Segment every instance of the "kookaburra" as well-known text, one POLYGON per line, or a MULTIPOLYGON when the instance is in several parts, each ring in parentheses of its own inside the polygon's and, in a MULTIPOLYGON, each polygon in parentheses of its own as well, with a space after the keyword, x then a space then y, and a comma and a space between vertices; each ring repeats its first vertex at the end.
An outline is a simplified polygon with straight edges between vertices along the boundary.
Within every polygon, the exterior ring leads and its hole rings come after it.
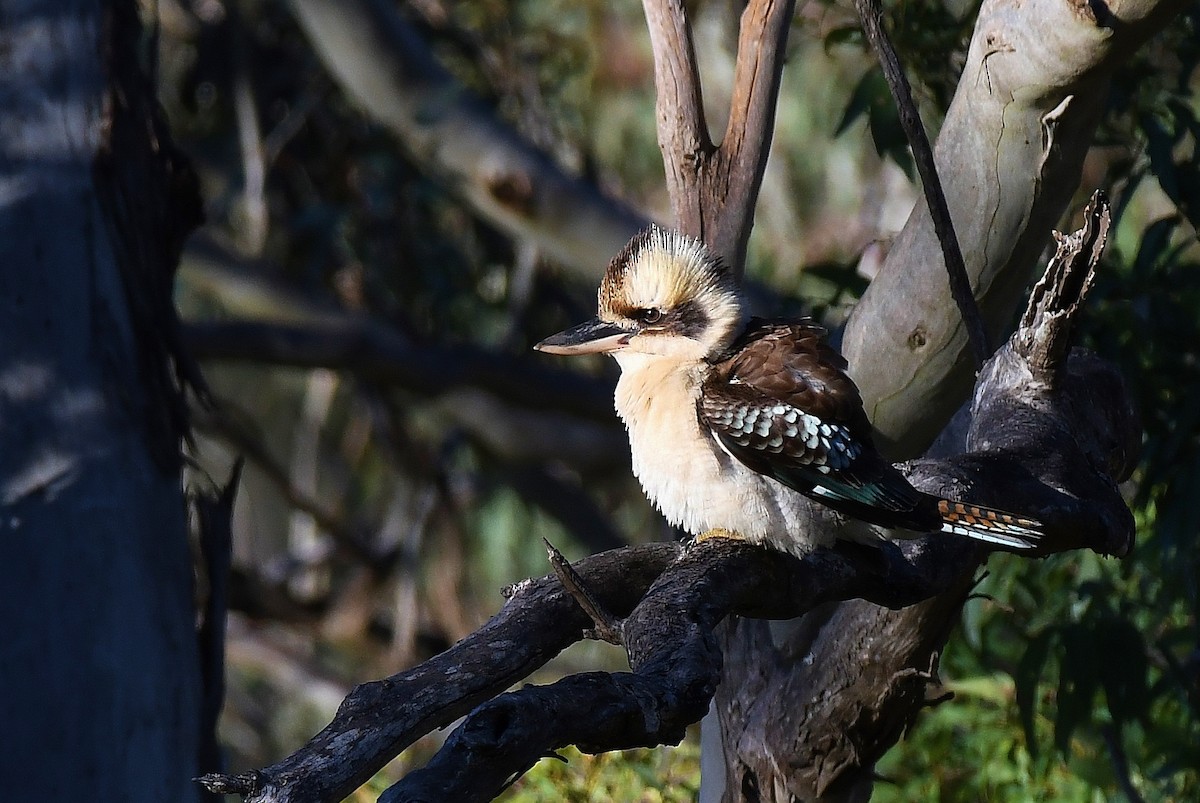
POLYGON ((610 262, 599 289, 597 318, 543 340, 535 348, 556 354, 610 353, 622 369, 615 396, 616 410, 628 429, 634 471, 649 498, 672 524, 693 535, 720 530, 800 556, 811 550, 826 527, 814 526, 811 499, 863 525, 843 527, 837 535, 858 540, 887 537, 882 530, 955 533, 1015 550, 1033 547, 1042 531, 1039 523, 996 510, 951 501, 920 492, 875 450, 859 391, 845 372, 846 361, 824 341, 824 330, 809 319, 777 320, 750 319, 734 276, 700 241, 654 226, 636 237, 610 262))

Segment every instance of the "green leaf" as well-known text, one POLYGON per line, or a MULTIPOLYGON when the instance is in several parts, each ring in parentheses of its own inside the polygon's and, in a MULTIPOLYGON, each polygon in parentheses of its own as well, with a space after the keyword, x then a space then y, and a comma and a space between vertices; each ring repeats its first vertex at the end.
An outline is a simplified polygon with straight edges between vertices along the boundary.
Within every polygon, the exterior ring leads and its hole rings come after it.
POLYGON ((1065 756, 1069 755, 1071 737, 1075 729, 1090 718, 1099 681, 1098 668, 1099 657, 1096 652, 1093 634, 1084 625, 1072 624, 1061 629, 1062 656, 1057 694, 1057 708, 1054 725, 1054 739, 1056 747, 1065 756))
POLYGON ((1017 666, 1014 674, 1015 690, 1015 697, 1025 735, 1027 749, 1032 756, 1037 756, 1038 746, 1034 727, 1037 701, 1037 691, 1055 634, 1055 630, 1045 630, 1036 636, 1028 645, 1017 666))
POLYGON ((1150 701, 1148 677, 1148 664, 1145 644, 1141 634, 1132 624, 1126 621, 1116 621, 1106 632, 1102 650, 1109 659, 1100 663, 1100 678, 1109 711, 1119 729, 1127 721, 1145 719, 1150 701))
POLYGON ((1174 201, 1179 196, 1173 154, 1175 139, 1154 115, 1144 115, 1141 121, 1141 126, 1147 138, 1147 153, 1150 159, 1151 169, 1158 179, 1163 192, 1174 201))
POLYGON ((827 53, 835 47, 844 44, 853 44, 861 47, 864 43, 864 38, 859 25, 849 25, 847 26, 834 28, 825 37, 823 41, 825 52, 827 53))
POLYGON ((873 103, 877 101, 879 83, 882 79, 882 72, 876 67, 864 73, 855 86, 839 123, 834 132, 835 136, 840 135, 857 121, 861 117, 867 114, 873 103))
POLYGON ((1148 227, 1142 237, 1137 256, 1134 263, 1133 270, 1136 276, 1149 276, 1155 266, 1159 263, 1159 259, 1169 245, 1171 236, 1179 223, 1178 217, 1171 216, 1156 221, 1148 227))

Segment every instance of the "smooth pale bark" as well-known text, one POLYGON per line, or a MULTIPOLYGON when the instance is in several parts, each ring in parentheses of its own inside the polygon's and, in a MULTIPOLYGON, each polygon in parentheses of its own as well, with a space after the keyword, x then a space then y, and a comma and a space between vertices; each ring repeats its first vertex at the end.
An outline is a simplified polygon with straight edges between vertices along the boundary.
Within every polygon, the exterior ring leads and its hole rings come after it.
POLYGON ((584 281, 596 282, 608 262, 647 221, 631 208, 601 194, 594 185, 561 169, 543 153, 517 135, 435 62, 416 33, 401 20, 393 5, 381 0, 291 0, 292 9, 314 48, 343 90, 360 104, 365 113, 392 131, 418 162, 485 219, 518 239, 531 239, 584 281))
MULTIPOLYGON (((1106 6, 1112 17, 1096 21, 1092 5, 1061 0, 989 0, 981 9, 958 88, 936 143, 937 163, 971 280, 992 342, 1001 342, 1018 303, 1079 180, 1081 166, 1106 99, 1110 75, 1148 37, 1165 26, 1186 4, 1185 0, 1128 0, 1106 6)), ((841 344, 877 432, 879 445, 895 458, 911 457, 926 449, 962 402, 973 382, 973 367, 960 315, 951 299, 943 258, 926 205, 918 203, 891 249, 885 265, 851 315, 841 344)))
MULTIPOLYGON (((0 755, 0 796, 6 800, 189 801, 197 797, 189 778, 196 770, 200 692, 192 599, 192 577, 178 464, 165 465, 151 429, 156 399, 149 394, 123 278, 111 218, 100 205, 108 189, 96 171, 97 156, 111 132, 105 60, 115 46, 104 25, 119 15, 110 2, 0 2, 0 228, 0 654, 0 717, 6 736, 0 755)), ((126 3, 124 19, 137 23, 133 3, 126 3)))

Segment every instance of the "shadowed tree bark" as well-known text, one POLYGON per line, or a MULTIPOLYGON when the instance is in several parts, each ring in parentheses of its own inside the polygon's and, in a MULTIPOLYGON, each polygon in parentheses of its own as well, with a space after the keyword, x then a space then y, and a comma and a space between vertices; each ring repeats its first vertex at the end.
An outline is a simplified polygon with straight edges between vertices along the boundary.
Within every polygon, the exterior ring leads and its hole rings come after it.
POLYGON ((9 736, 0 755, 0 786, 6 799, 189 801, 198 797, 189 779, 199 765, 202 696, 179 448, 187 427, 181 383, 191 370, 179 357, 177 325, 171 300, 174 270, 185 236, 199 220, 199 199, 192 174, 170 143, 145 69, 148 53, 135 2, 3 2, 0 56, 0 265, 0 612, 0 718, 9 736))

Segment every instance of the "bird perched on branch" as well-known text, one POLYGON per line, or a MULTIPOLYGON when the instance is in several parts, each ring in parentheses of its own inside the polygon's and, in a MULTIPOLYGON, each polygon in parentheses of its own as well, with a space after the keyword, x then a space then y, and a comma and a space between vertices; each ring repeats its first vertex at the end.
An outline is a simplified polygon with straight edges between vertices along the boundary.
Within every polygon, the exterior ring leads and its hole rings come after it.
POLYGON ((638 235, 610 263, 599 289, 597 318, 543 340, 535 348, 554 354, 612 353, 622 369, 614 401, 630 437, 634 471, 650 499, 672 524, 695 536, 719 530, 801 556, 817 544, 810 498, 850 519, 839 535, 863 541, 885 537, 877 528, 922 532, 943 531, 1011 549, 1032 548, 1041 534, 1040 523, 996 510, 947 500, 918 491, 876 451, 858 389, 845 372, 846 361, 824 341, 824 330, 810 319, 778 320, 749 319, 734 276, 701 242, 673 231, 652 227, 638 235))

